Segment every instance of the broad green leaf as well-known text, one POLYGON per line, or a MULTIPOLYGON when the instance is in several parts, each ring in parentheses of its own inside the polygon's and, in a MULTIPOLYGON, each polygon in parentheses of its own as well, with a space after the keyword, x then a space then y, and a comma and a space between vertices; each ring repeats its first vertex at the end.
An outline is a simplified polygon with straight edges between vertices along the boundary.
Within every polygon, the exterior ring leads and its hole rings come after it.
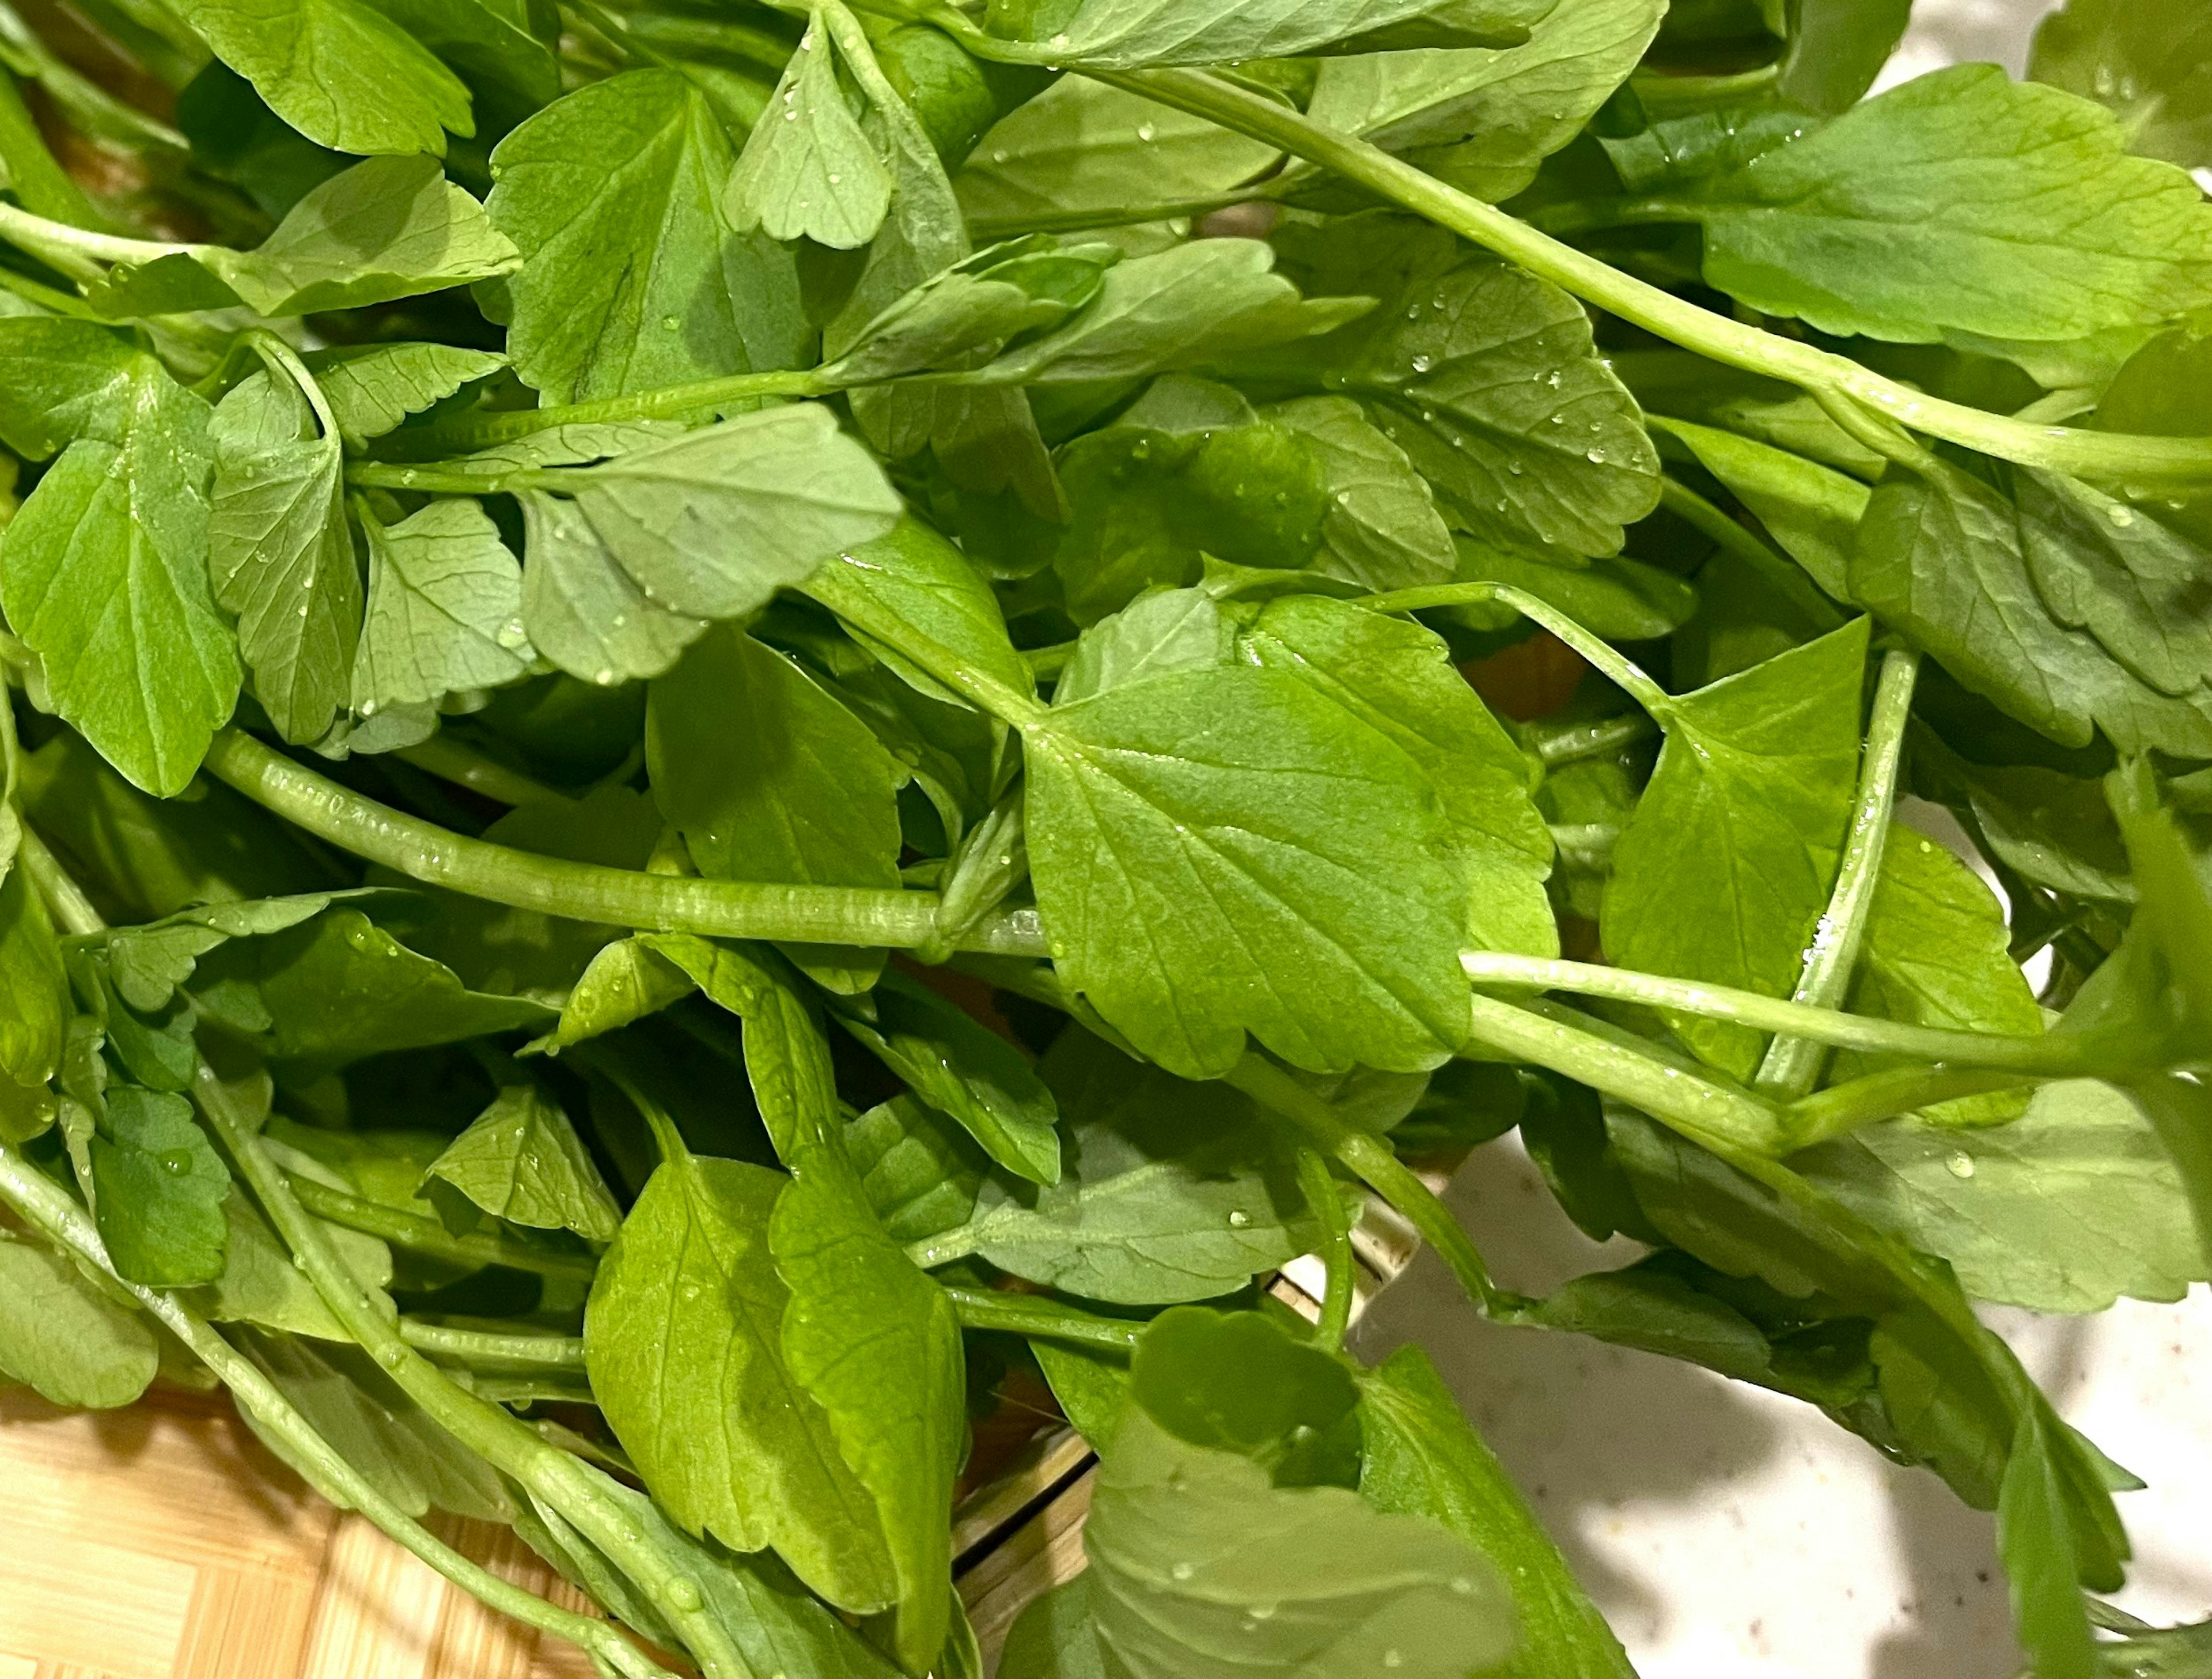
POLYGON ((258 937, 283 932, 320 913, 335 900, 363 894, 307 894, 296 897, 215 903, 185 909, 150 923, 117 928, 107 936, 105 946, 108 973, 119 996, 133 1008, 149 1013, 167 1008, 176 989, 192 977, 198 958, 236 938, 258 937))
POLYGON ((619 565, 574 502, 533 490, 521 494, 526 558, 521 581, 521 621, 526 638, 537 651, 573 676, 604 686, 662 675, 706 629, 705 621, 669 611, 653 602, 619 565))
POLYGON ((132 1313, 112 1303, 80 1273, 72 1261, 16 1239, 0 1239, 0 1376, 24 1384, 56 1405, 111 1409, 134 1402, 151 1383, 160 1362, 153 1332, 132 1313))
POLYGON ((2034 79, 2104 104, 2119 119, 2130 150, 2189 167, 2212 167, 2212 19, 2178 0, 2070 0, 2070 3, 2045 17, 2036 32, 2029 72, 2034 79))
POLYGON ((838 1012, 838 1023, 869 1049, 926 1104, 961 1124, 997 1163, 1019 1177, 1046 1185, 1059 1181, 1061 1148, 1054 1126, 1058 1114, 1052 1094, 1017 1048, 923 986, 901 974, 888 971, 871 993, 872 1018, 857 1007, 838 1012))
POLYGON ((1365 417, 1357 402, 1341 397, 1298 398, 1262 410, 1261 418, 1289 429, 1318 453, 1328 502, 1314 568, 1377 593, 1450 580, 1456 561, 1452 538, 1427 482, 1415 471, 1407 453, 1365 417))
POLYGON ((53 1098, 46 1086, 60 1068, 71 1007, 68 977, 43 899, 21 867, 15 867, 0 879, 0 1140, 19 1142, 45 1129, 53 1116, 53 1098))
POLYGON ((2150 518, 2074 481, 2023 470, 2010 474, 2011 494, 1931 456, 1913 472, 1894 471, 1875 490, 1848 574, 1852 598, 1923 647, 1964 684, 2042 733, 2070 746, 2087 745, 2100 729, 2124 753, 2158 749, 2184 758, 2212 753, 2212 693, 2201 677, 2212 642, 2200 613, 2176 608, 2204 576, 2208 557, 2150 518))
POLYGON ((222 1207, 230 1186, 229 1173, 191 1116, 191 1104, 180 1095, 114 1085, 106 1092, 105 1122, 89 1145, 96 1223, 117 1273, 129 1281, 161 1287, 212 1281, 223 1271, 228 1233, 222 1207))
POLYGON ((1320 230, 1289 229, 1281 237, 1286 266, 1310 290, 1329 296, 1354 293, 1382 299, 1375 311, 1316 345, 1256 362, 1267 378, 1316 385, 1359 400, 1386 437, 1403 450, 1463 530, 1514 540, 1558 543, 1588 555, 1618 552, 1626 525, 1644 518, 1657 503, 1659 464, 1634 400, 1596 355, 1584 309, 1565 292, 1493 257, 1468 252, 1441 229, 1377 216, 1350 218, 1320 230))
POLYGON ((1275 1487, 1267 1469, 1236 1453, 1193 1445, 1134 1408, 1104 1452, 1085 1535, 1096 1630, 1109 1671, 1141 1679, 1227 1679, 1230 1674, 1348 1679, 1388 1671, 1413 1679, 1455 1679, 1501 1661, 1514 1647, 1514 1615, 1506 1587, 1480 1551, 1432 1522, 1377 1511, 1340 1486, 1275 1487))
POLYGON ((1847 568, 1870 494, 1863 484, 1832 468, 1747 437, 1680 421, 1656 421, 1655 426, 1678 441, 1764 524, 1774 538, 1826 593, 1838 599, 1848 599, 1847 568))
POLYGON ((911 1094, 902 1094, 852 1119, 843 1133, 843 1145, 872 1209, 894 1241, 915 1242, 965 1223, 974 1212, 977 1190, 989 1163, 972 1139, 911 1094))
POLYGON ((494 228, 474 197, 447 180, 434 157, 374 157, 319 185, 301 199, 263 245, 247 252, 196 244, 143 268, 118 267, 92 295, 91 301, 106 314, 140 314, 215 307, 241 301, 263 316, 281 317, 353 308, 489 279, 512 271, 520 260, 514 245, 494 228), (213 291, 179 265, 186 260, 215 278, 213 291))
POLYGON ((838 429, 834 414, 822 404, 808 403, 763 410, 618 455, 594 465, 551 469, 538 486, 574 496, 584 518, 616 561, 649 596, 669 611, 712 618, 739 616, 763 605, 777 587, 800 583, 832 554, 885 534, 899 517, 901 501, 866 449, 838 429))
POLYGON ((834 249, 851 249, 868 244, 880 228, 890 206, 892 180, 884 161, 862 131, 839 79, 836 52, 817 13, 788 64, 762 119, 755 125, 726 189, 726 212, 732 226, 745 233, 758 228, 778 241, 805 238, 834 249))
POLYGON ((2170 165, 2126 156, 2118 122, 2090 102, 2031 83, 2014 83, 1996 66, 1968 64, 1932 73, 1877 97, 1797 142, 1765 151, 1735 171, 1707 181, 1684 205, 1705 228, 1707 281, 1765 313, 1801 319, 1825 332, 1924 344, 1960 332, 1987 339, 2070 341, 2121 327, 2149 327, 2212 300, 2212 209, 2185 174, 2170 165))
POLYGON ((552 403, 588 400, 739 372, 798 365, 811 338, 799 307, 797 277, 787 254, 764 242, 738 238, 723 216, 720 198, 733 161, 728 141, 706 97, 676 70, 634 70, 568 93, 506 136, 492 155, 495 183, 484 207, 493 224, 521 250, 523 268, 504 281, 508 352, 520 377, 552 403))
POLYGON ((222 61, 251 82, 273 111, 312 141, 337 151, 366 155, 444 154, 447 131, 465 137, 474 132, 468 89, 424 47, 364 0, 182 0, 176 9, 222 61))
POLYGON ((303 359, 335 417, 341 434, 355 447, 395 429, 411 415, 428 409, 472 381, 487 377, 507 365, 506 357, 496 353, 430 342, 345 346, 307 352, 303 359))
POLYGON ((521 571, 481 506, 471 499, 437 499, 398 523, 385 526, 366 513, 361 522, 368 544, 369 580, 365 620, 351 674, 350 702, 355 711, 367 716, 388 705, 434 702, 454 691, 492 688, 517 680, 528 672, 532 654, 521 624, 521 571))
MULTIPOLYGON (((1852 1012, 1931 1027, 2020 1036, 2035 1036, 2045 1029, 2042 1013, 2023 973, 2009 954, 2010 936, 2002 908, 1978 877, 1949 850, 1902 824, 1893 824, 1885 849, 1850 1001, 1852 1012)), ((2024 1093, 2001 1093, 1947 1103, 1929 1110, 1927 1117, 1948 1124, 1989 1124, 2018 1118, 2027 1104, 2024 1093)), ((1838 1080, 1884 1065, 1881 1057, 1839 1056, 1832 1075, 1838 1080)))
POLYGON ((2051 1084, 2038 1091, 2024 1116, 2007 1124, 1968 1133, 1911 1117, 1875 1126, 1798 1155, 1791 1164, 1820 1188, 1865 1218, 1951 1263, 1966 1293, 1979 1299, 2055 1312, 2101 1312, 2120 1298, 2178 1300, 2208 1274, 2207 1257, 2196 1243, 2179 1174, 2152 1126, 2124 1094, 2091 1080, 2051 1084))
MULTIPOLYGON (((255 1211, 240 1187, 234 1183, 222 1205, 227 1230, 226 1257, 222 1276, 186 1299, 192 1308, 215 1322, 243 1323, 331 1341, 349 1341, 351 1338, 295 1262, 289 1250, 255 1211)), ((336 1226, 323 1224, 324 1237, 337 1249, 349 1270, 368 1287, 386 1288, 394 1274, 391 1251, 381 1240, 336 1226)))
POLYGON ((985 1180, 970 1223, 933 1244, 939 1250, 964 1250, 1026 1280, 1087 1298, 1133 1305, 1169 1305, 1228 1296, 1315 1245, 1318 1230, 1298 1185, 1294 1165, 1249 1104, 1217 1086, 1193 1085, 1139 1064, 1090 1035, 1071 1032, 1057 1045, 1042 1068, 1066 1105, 1067 1125, 1061 1181, 1048 1189, 985 1180))
POLYGON ((1928 775, 1945 800, 1972 817, 1972 830, 1992 858, 2032 882, 2085 899, 2128 903, 2136 896, 2122 836, 2100 782, 2034 765, 1995 767, 1971 763, 1944 751, 1938 743, 1923 740, 1915 748, 1916 773, 1928 775))
POLYGON ((622 1216, 597 1167, 564 1111, 533 1083, 525 1082, 504 1087, 489 1108, 438 1157, 428 1171, 459 1190, 486 1214, 532 1228, 568 1230, 591 1241, 609 1242, 621 1226, 622 1216))
POLYGON ((1201 587, 1157 592, 1140 596, 1124 609, 1084 630, 1054 690, 1055 703, 1066 704, 1183 671, 1215 669, 1231 661, 1236 646, 1233 627, 1213 597, 1201 587))
MULTIPOLYGON (((1457 563, 1453 581, 1494 582, 1523 591, 1556 608, 1586 630, 1616 642, 1660 640, 1685 626, 1700 609, 1699 590, 1672 572, 1620 555, 1589 558, 1555 546, 1547 548, 1463 538, 1456 542, 1457 563)), ((1444 615, 1472 629, 1497 633, 1521 620, 1516 608, 1491 601, 1446 609, 1444 615)))
POLYGON ((379 9, 455 70, 471 89, 483 138, 493 138, 559 96, 562 88, 558 13, 535 0, 374 0, 379 9))
POLYGON ((1324 63, 1316 79, 1309 114, 1317 122, 1358 135, 1492 203, 1512 197, 1530 185, 1541 161, 1571 141, 1642 59, 1667 11, 1661 0, 1565 0, 1534 27, 1528 42, 1502 50, 1475 49, 1345 57, 1324 63))
POLYGON ((789 1160, 795 1175, 775 1203, 768 1233, 776 1272, 790 1292, 782 1328, 783 1354, 793 1375, 825 1412, 841 1456, 876 1500, 898 1587, 894 1643, 901 1664, 915 1675, 925 1673, 944 1648, 951 1613, 949 1509, 954 1476, 966 1451, 964 1378, 959 1329, 951 1303, 936 1283, 914 1267, 877 1222, 842 1153, 833 1141, 800 1147, 789 1160))
POLYGON ((657 1500, 679 1524, 747 1552, 773 1547, 809 1585, 848 1612, 871 1613, 889 1606, 898 1589, 872 1498, 840 1455, 829 1418, 787 1366, 781 1336, 790 1294, 766 1254, 770 1215, 786 1180, 778 1172, 732 1160, 685 1155, 662 1162, 599 1264, 585 1318, 586 1356, 597 1401, 657 1500))
MULTIPOLYGON (((1438 9, 1436 0, 1340 0, 1335 6, 1316 7, 1300 0, 1079 0, 1077 4, 1053 9, 1054 32, 1048 38, 1020 42, 1039 63, 1116 70, 1164 64, 1212 64, 1308 54, 1329 46, 1390 30, 1438 9)), ((1483 0, 1450 8, 1453 33, 1498 44, 1523 39, 1529 21, 1550 9, 1541 1, 1483 0)))
POLYGON ((1551 837, 1529 795, 1528 761, 1455 668, 1441 640, 1419 625, 1316 596, 1289 596, 1267 606, 1240 638, 1245 658, 1297 676, 1403 750, 1425 773, 1454 830, 1467 889, 1467 934, 1475 947, 1549 955, 1558 952, 1558 931, 1544 885, 1553 855, 1551 837))
POLYGON ((22 320, 0 323, 0 370, 32 381, 0 410, 0 435, 39 453, 68 444, 8 526, 0 550, 0 605, 15 632, 39 654, 54 708, 135 785, 164 798, 179 793, 193 776, 213 732, 229 719, 240 683, 236 644, 216 612, 208 582, 208 411, 204 402, 173 380, 152 355, 122 349, 119 338, 76 322, 22 320), (55 366, 79 353, 88 358, 80 368, 55 366))
MULTIPOLYGON (((1661 720, 1668 733, 1656 768, 1616 848, 1601 922, 1607 955, 1622 966, 1786 996, 1794 989, 1816 924, 1827 908, 1853 806, 1869 626, 1863 617, 1814 642, 1671 703, 1661 720)), ((1759 1033, 1729 1023, 1680 1019, 1672 1024, 1703 1058, 1741 1077, 1753 1071, 1762 1049, 1759 1033)))
POLYGON ((363 602, 355 541, 345 507, 341 439, 322 434, 307 398, 295 386, 263 375, 238 386, 218 407, 211 429, 215 457, 208 561, 217 602, 238 617, 239 649, 252 674, 255 696, 285 739, 301 743, 320 739, 346 703, 361 631, 363 602))
POLYGON ((1247 1030, 1280 1057, 1316 1071, 1362 1064, 1401 1071, 1436 1065, 1463 1036, 1464 990, 1457 964, 1466 901, 1452 861, 1452 836, 1425 774, 1395 744, 1298 679, 1274 671, 1235 666, 1182 672, 1054 709, 1024 732, 1028 770, 1027 838, 1037 901, 1064 976, 1150 1057, 1185 1077, 1216 1076, 1243 1054, 1247 1030))
POLYGON ((1085 210, 1111 212, 1156 205, 1164 207, 1212 199, 1268 169, 1281 154, 1270 145, 1117 88, 1069 76, 1014 109, 988 131, 953 182, 963 210, 974 222, 1014 223, 1085 210))
POLYGON ((860 325, 855 337, 840 347, 824 377, 859 386, 933 369, 972 367, 990 360, 1016 337, 1054 326, 1095 296, 1103 274, 1120 253, 1106 245, 1062 247, 1048 237, 1038 236, 995 246, 954 263, 907 289, 860 325))
POLYGON ((1510 1587, 1521 1637, 1510 1662, 1497 1670, 1502 1679, 1632 1679, 1633 1670, 1620 1645, 1508 1475, 1467 1419, 1420 1347, 1407 1345, 1359 1379, 1363 1458, 1358 1492, 1369 1504, 1386 1512, 1425 1517, 1472 1543, 1500 1568, 1510 1587))

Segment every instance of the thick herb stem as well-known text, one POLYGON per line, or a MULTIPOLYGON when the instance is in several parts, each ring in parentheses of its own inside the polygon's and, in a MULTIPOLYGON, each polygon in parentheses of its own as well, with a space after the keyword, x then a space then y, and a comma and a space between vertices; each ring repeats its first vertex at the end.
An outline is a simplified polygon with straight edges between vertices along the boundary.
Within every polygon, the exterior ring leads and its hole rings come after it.
MULTIPOLYGON (((1851 827, 1829 907, 1816 929, 1793 1000, 1801 1006, 1838 1010, 1847 1001, 1880 877, 1919 664, 1918 653, 1899 648, 1885 655, 1863 756, 1861 777, 1851 827)), ((1808 1037, 1783 1035, 1771 1042, 1754 1080, 1756 1086, 1790 1100, 1810 1092, 1818 1082, 1831 1046, 1808 1037)))
POLYGON ((239 1407, 286 1447, 289 1459, 327 1500, 359 1510, 376 1527, 449 1580, 498 1611, 589 1650, 611 1670, 637 1679, 672 1679, 664 1669, 648 1660, 613 1624, 559 1607, 490 1573, 432 1535, 391 1502, 313 1429, 264 1372, 204 1320, 165 1293, 117 1278, 91 1221, 64 1193, 10 1150, 0 1146, 0 1198, 59 1248, 104 1274, 171 1332, 230 1390, 239 1407))
MULTIPOLYGON (((927 942, 937 930, 935 895, 893 890, 751 884, 624 870, 537 855, 453 833, 345 789, 234 728, 218 733, 205 760, 208 771, 273 813, 344 850, 430 885, 507 905, 586 922, 705 935, 908 949, 927 942)), ((1041 957, 1048 950, 1034 911, 1016 910, 986 916, 957 940, 959 949, 1041 957)))
POLYGON ((1672 713, 1673 699, 1652 678, 1604 641, 1547 602, 1516 587, 1479 581, 1419 587, 1364 598, 1356 603, 1375 611, 1396 613, 1457 605, 1492 603, 1508 606, 1549 631, 1662 722, 1672 713))
POLYGON ((1291 1122, 1324 1154, 1346 1168, 1407 1220, 1450 1268, 1472 1300, 1486 1312, 1507 1309, 1518 1302, 1494 1287, 1478 1249, 1449 1210, 1417 1174, 1398 1159, 1384 1139, 1348 1125, 1326 1103, 1274 1064, 1249 1052, 1224 1078, 1223 1081, 1249 1095, 1264 1109, 1291 1122))
MULTIPOLYGON (((2099 479, 2166 486, 2212 481, 2212 437, 2155 437, 2029 425, 1911 390, 1834 353, 1732 319, 1652 286, 1555 239, 1366 142, 1319 125, 1291 106, 1201 70, 1165 69, 1128 72, 1085 71, 1093 78, 1198 115, 1304 158, 1495 252, 1603 309, 1711 360, 1855 402, 1923 434, 2004 459, 2099 479)), ((1000 56, 984 33, 970 25, 957 33, 981 56, 1000 56)))
POLYGON ((1954 1099, 2021 1088, 2038 1082, 2037 1075, 2009 1071, 1937 1064, 1886 1070, 1839 1084, 1792 1103, 1784 1112, 1789 1151, 1804 1148, 1867 1125, 1954 1099))
POLYGON ((478 1368, 504 1371, 574 1372, 586 1368, 585 1344, 580 1338, 524 1331, 511 1333, 464 1329, 403 1317, 398 1325, 401 1336, 419 1351, 478 1368))
POLYGON ((597 1268, 591 1256, 544 1250, 499 1237, 475 1233, 455 1237, 436 1219, 410 1213, 344 1192, 303 1177, 290 1179, 295 1195, 309 1212, 330 1223, 367 1234, 429 1257, 473 1269, 493 1264, 537 1274, 588 1281, 597 1268))
POLYGON ((947 1286, 944 1288, 963 1329, 1005 1332, 1125 1352, 1133 1351, 1144 1324, 1102 1317, 1038 1296, 947 1286))
MULTIPOLYGON (((1758 1031, 1794 1034, 1833 1047, 2053 1076, 2079 1075, 2093 1070, 2088 1041, 2079 1037, 2008 1036, 1935 1029, 1854 1015, 1745 991, 1593 964, 1491 952, 1468 952, 1462 965, 1476 985, 1564 991, 1734 1022, 1758 1031)), ((1478 996, 1479 1013, 1488 1018, 1483 1007, 1510 1008, 1478 996)))
POLYGON ((1316 1147, 1300 1147, 1296 1156, 1301 1190, 1322 1233, 1317 1255, 1325 1267, 1325 1284, 1316 1333, 1320 1344, 1332 1351, 1341 1349, 1349 1323, 1354 1293, 1355 1268, 1349 1225, 1337 1183, 1326 1159, 1316 1147))
POLYGON ((1592 758, 1613 756, 1652 738, 1657 730, 1646 712, 1635 711, 1594 723, 1538 722, 1528 726, 1523 735, 1548 770, 1592 758))
POLYGON ((0 202, 0 238, 46 262, 58 271, 82 281, 99 278, 99 263, 146 263, 189 250, 185 246, 144 240, 100 233, 40 216, 12 204, 0 202))
POLYGON ((18 856, 55 922, 69 934, 84 934, 105 931, 106 921, 34 830, 26 823, 20 829, 21 838, 18 856))
POLYGON ((769 370, 664 386, 647 392, 585 402, 471 416, 406 429, 386 440, 382 451, 389 458, 401 451, 416 459, 436 459, 510 442, 555 427, 678 418, 763 398, 821 397, 835 388, 813 370, 769 370))

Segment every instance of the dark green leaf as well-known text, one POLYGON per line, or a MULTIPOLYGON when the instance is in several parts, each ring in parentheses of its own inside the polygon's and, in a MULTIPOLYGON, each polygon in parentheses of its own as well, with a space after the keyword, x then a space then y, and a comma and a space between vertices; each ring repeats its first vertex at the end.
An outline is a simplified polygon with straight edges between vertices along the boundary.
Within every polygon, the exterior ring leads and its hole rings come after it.
POLYGON ((2118 117, 2131 150, 2189 167, 2212 167, 2212 19, 2172 0, 2075 0, 2045 19, 2036 33, 2029 73, 2036 79, 2104 104, 2118 117))
POLYGON ((231 1183, 228 1172, 192 1118, 190 1104, 182 1096, 117 1085, 106 1092, 105 1123, 90 1144, 95 1212, 100 1233, 118 1275, 155 1287, 211 1282, 223 1273, 228 1233, 222 1207, 231 1183))

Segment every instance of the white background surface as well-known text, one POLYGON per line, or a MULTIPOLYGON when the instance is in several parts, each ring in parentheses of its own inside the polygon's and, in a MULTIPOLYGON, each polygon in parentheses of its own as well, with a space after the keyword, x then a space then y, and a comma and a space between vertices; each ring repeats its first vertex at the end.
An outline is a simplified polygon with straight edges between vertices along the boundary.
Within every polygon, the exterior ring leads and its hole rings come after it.
MULTIPOLYGON (((2020 1670, 1990 1517, 1965 1509, 1930 1473, 1896 1469, 1809 1408, 1680 1364, 1549 1332, 1499 1328, 1476 1320, 1439 1263, 1425 1255, 1364 1320, 1358 1340, 1370 1359, 1409 1338, 1424 1343, 1613 1623, 1647 1679, 2011 1679, 2020 1670)), ((2139 1557, 2119 1604, 2158 1623, 2212 1617, 2212 1293, 2172 1306, 2124 1302, 2111 1313, 2078 1320, 1990 1313, 2067 1418, 2153 1485, 2118 1500, 2139 1557)), ((1449 1199, 1509 1286, 1536 1292, 1595 1266, 1626 1262, 1587 1242, 1560 1214, 1510 1141, 1481 1150, 1460 1176, 1449 1199)), ((1920 0, 1914 26, 1884 85, 1962 59, 2002 62, 2019 74, 2045 0, 1920 0)))

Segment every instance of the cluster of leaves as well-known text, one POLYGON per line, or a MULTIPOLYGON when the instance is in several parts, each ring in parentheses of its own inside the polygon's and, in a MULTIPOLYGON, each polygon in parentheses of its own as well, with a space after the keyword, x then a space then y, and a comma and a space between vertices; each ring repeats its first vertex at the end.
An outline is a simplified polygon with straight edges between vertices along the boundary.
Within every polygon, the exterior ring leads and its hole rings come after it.
POLYGON ((1906 0, 994 0, 981 8, 466 0, 77 0, 67 41, 0 21, 0 1372, 65 1405, 126 1405, 160 1373, 223 1383, 279 1453, 459 1580, 635 1679, 662 1672, 617 1627, 724 1676, 979 1676, 986 1654, 954 1589, 955 1494, 990 1473, 970 1419, 1051 1398, 1099 1455, 1083 1577, 1033 1604, 1005 1644, 1006 1679, 1630 1674, 1622 1649, 1417 1349, 1366 1370, 1343 1347, 1364 1196, 1395 1204, 1492 1316, 1677 1357, 1800 1399, 1996 1515, 2023 1647, 2040 1679, 2167 1670, 2203 1640, 2116 1619, 2130 1476, 2063 1421, 1975 1306, 2087 1313, 2212 1277, 2212 32, 2180 0, 2075 0, 2044 26, 2030 82, 1965 67, 1865 97, 1907 19, 1906 0), (1570 1218, 1650 1251, 1534 1299, 1505 1289, 1407 1166, 1518 1132, 1570 1218), (433 1508, 508 1524, 606 1613, 581 1618, 473 1573, 421 1525, 433 1508), (1267 1291, 1304 1255, 1328 1276, 1316 1323, 1267 1291), (1958 851, 1896 817, 1905 795, 1957 818, 1958 851), (1514 684, 1568 648, 1571 698, 1514 684))

